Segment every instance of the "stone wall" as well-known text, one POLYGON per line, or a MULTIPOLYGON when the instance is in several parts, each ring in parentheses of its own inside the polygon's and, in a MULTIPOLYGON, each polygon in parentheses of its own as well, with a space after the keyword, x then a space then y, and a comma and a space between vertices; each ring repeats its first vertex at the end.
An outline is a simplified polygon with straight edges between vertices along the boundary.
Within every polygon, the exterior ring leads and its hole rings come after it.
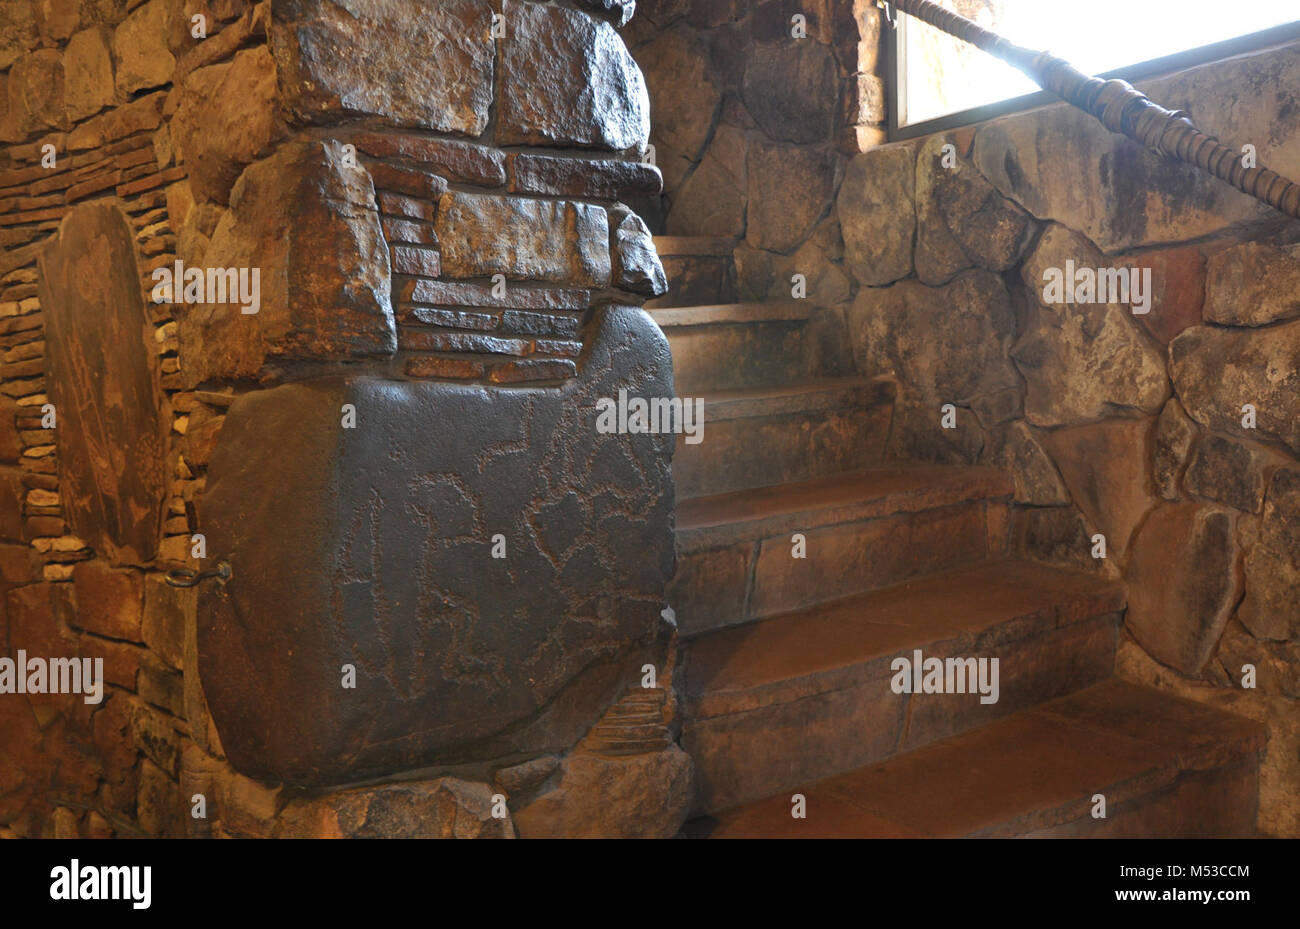
POLYGON ((663 337, 637 306, 666 287, 645 223, 620 202, 659 194, 660 172, 642 163, 649 116, 642 76, 619 38, 632 4, 469 0, 4 0, 0 10, 0 393, 0 521, 5 653, 103 657, 108 689, 99 705, 68 695, 0 694, 0 829, 6 835, 502 835, 676 832, 690 794, 690 763, 675 745, 672 625, 659 616, 672 567, 670 440, 595 433, 593 401, 621 389, 671 394, 671 363, 663 337), (259 270, 256 311, 232 293, 187 289, 189 269, 259 270), (213 571, 221 564, 231 573, 184 589, 167 583, 169 571, 213 571))
POLYGON ((880 13, 873 0, 761 0, 641 0, 637 19, 629 28, 631 50, 646 74, 652 113, 651 141, 666 184, 655 231, 674 236, 720 236, 741 238, 735 253, 736 279, 729 284, 736 299, 788 298, 793 266, 824 294, 847 293, 849 283, 833 265, 843 250, 837 226, 829 216, 848 156, 884 142, 884 83, 879 75, 880 13))
MULTIPOLYGON (((648 74, 657 158, 666 178, 660 232, 733 238, 732 258, 697 281, 702 259, 669 269, 677 303, 790 299, 793 275, 805 276, 808 300, 845 319, 859 374, 896 378, 899 394, 885 460, 997 464, 1009 470, 1017 485, 1011 542, 1030 557, 1125 578, 1131 593, 1120 673, 1264 720, 1273 731, 1262 782, 1261 831, 1300 835, 1300 599, 1300 509, 1293 489, 1300 450, 1300 304, 1293 294, 1300 269, 1300 227, 1193 168, 1160 160, 1067 106, 1053 106, 906 143, 883 144, 884 92, 879 75, 880 17, 873 4, 646 0, 632 51, 648 74), (1150 312, 1134 315, 1130 304, 1043 303, 1044 271, 1078 267, 1151 269, 1150 312), (810 22, 807 39, 790 34, 795 13, 810 22), (1105 536, 1106 558, 1093 557, 1098 535, 1105 536), (1255 410, 1253 428, 1242 426, 1246 403, 1255 410), (1254 687, 1242 687, 1247 665, 1255 669, 1254 687)), ((1300 127, 1288 90, 1300 77, 1300 50, 1292 45, 1145 82, 1141 88, 1166 107, 1186 109, 1204 130, 1238 146, 1253 145, 1261 164, 1300 177, 1300 127)))
MULTIPOLYGON (((860 372, 897 378, 900 393, 889 457, 956 464, 995 463, 1009 470, 1017 486, 1012 544, 1031 557, 1124 577, 1130 590, 1120 673, 1256 718, 1270 726, 1271 740, 1262 775, 1260 829, 1279 836, 1300 834, 1300 598, 1300 431, 1300 305, 1294 289, 1300 270, 1300 226, 1195 169, 1160 160, 1069 107, 1060 105, 1012 115, 951 133, 877 148, 850 161, 835 204, 845 245, 841 269, 854 279, 853 299, 819 292, 844 306, 860 372), (1068 269, 1150 271, 1149 306, 1120 295, 1098 302, 1082 288, 1054 303, 1047 284, 1068 269)), ((1290 176, 1300 175, 1300 126, 1288 91, 1300 78, 1300 47, 1289 45, 1146 82, 1141 88, 1164 106, 1188 109, 1201 127, 1236 146, 1254 145, 1260 162, 1290 176)))

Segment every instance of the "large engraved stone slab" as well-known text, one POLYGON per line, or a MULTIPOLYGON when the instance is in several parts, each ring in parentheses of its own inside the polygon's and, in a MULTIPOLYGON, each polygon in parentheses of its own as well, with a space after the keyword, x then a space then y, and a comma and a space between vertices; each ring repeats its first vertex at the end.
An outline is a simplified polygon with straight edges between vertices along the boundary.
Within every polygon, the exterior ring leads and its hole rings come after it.
POLYGON ((671 435, 598 434, 596 402, 600 397, 672 395, 671 358, 662 333, 639 308, 604 310, 579 377, 560 388, 512 389, 333 375, 245 395, 229 409, 199 512, 211 561, 229 561, 232 579, 204 584, 199 612, 199 665, 208 701, 228 758, 245 774, 307 785, 343 782, 405 769, 563 750, 573 745, 618 693, 639 682, 641 665, 661 649, 663 590, 673 570, 671 435), (356 429, 341 428, 344 404, 355 406, 356 429), (345 664, 355 668, 356 688, 342 687, 345 664))
POLYGON ((60 500, 71 531, 116 563, 143 565, 156 555, 166 483, 164 442, 168 427, 162 408, 159 364, 144 301, 132 229, 118 202, 102 200, 77 206, 66 217, 40 260, 39 298, 45 317, 47 393, 56 410, 60 500))

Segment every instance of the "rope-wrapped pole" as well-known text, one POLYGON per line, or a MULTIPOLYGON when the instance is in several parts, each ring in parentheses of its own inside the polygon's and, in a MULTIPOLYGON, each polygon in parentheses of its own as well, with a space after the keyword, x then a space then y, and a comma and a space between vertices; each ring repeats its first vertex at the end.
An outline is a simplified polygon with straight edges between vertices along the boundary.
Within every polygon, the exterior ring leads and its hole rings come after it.
POLYGON ((1196 128, 1184 112, 1164 109, 1123 80, 1103 80, 1083 73, 1062 59, 1048 53, 1026 49, 929 0, 888 0, 888 4, 1013 65, 1047 90, 1097 118, 1108 130, 1127 136, 1159 154, 1193 164, 1289 216, 1300 219, 1300 185, 1262 166, 1247 167, 1243 153, 1229 148, 1196 128))

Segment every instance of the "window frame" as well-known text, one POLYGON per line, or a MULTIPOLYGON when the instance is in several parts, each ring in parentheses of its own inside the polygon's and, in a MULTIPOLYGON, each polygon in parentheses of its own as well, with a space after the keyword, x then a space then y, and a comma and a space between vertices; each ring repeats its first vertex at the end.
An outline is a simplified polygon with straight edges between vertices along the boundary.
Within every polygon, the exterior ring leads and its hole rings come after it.
MULTIPOLYGON (((912 139, 1059 102, 1057 95, 1042 90, 1002 101, 964 110, 905 126, 899 124, 903 94, 902 79, 905 51, 900 40, 902 28, 890 25, 881 18, 886 35, 884 43, 885 73, 888 86, 887 141, 892 142, 912 139)), ((1300 41, 1300 20, 1293 22, 1116 69, 1098 76, 1108 79, 1116 78, 1134 82, 1171 73, 1253 52, 1300 41)), ((908 15, 895 9, 895 15, 900 21, 908 15)))

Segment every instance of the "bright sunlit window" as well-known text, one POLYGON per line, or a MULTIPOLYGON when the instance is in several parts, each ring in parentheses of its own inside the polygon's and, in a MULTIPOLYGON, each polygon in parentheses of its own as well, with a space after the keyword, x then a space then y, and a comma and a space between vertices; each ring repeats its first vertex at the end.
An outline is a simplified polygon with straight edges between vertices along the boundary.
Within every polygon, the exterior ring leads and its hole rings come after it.
MULTIPOLYGON (((1028 48, 1051 51, 1089 74, 1100 74, 1268 29, 1300 21, 1300 0, 1257 0, 1228 4, 1218 0, 1011 0, 940 0, 941 4, 1028 48)), ((898 13, 899 126, 908 126, 1031 93, 1039 88, 1022 73, 983 52, 906 15, 898 13)))

